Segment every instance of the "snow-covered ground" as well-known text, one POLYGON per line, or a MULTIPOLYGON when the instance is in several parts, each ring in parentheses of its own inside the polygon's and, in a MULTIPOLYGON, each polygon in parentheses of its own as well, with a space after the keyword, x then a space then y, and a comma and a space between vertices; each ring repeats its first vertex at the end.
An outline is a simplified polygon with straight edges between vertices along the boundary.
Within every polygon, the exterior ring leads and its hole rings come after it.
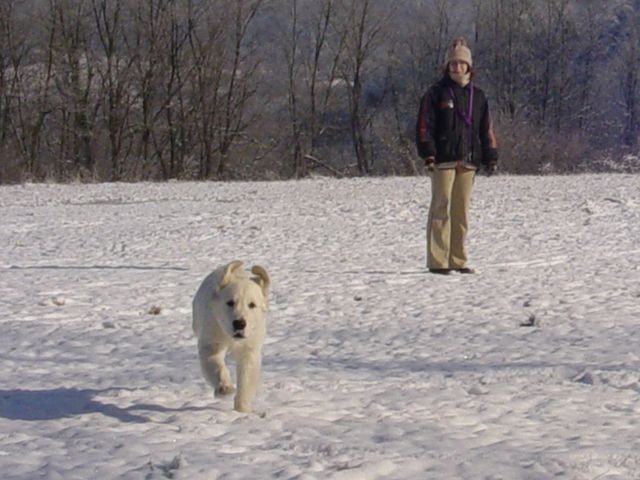
POLYGON ((4 479, 475 479, 640 479, 640 177, 629 175, 583 175, 563 177, 479 177, 474 192, 469 249, 476 275, 439 276, 425 273, 424 231, 431 185, 427 178, 329 179, 264 183, 197 183, 4 186, 0 190, 0 475, 4 479), (203 277, 213 268, 234 259, 265 265, 273 282, 262 386, 253 415, 234 413, 231 399, 216 400, 200 375, 191 324, 191 299, 203 277))

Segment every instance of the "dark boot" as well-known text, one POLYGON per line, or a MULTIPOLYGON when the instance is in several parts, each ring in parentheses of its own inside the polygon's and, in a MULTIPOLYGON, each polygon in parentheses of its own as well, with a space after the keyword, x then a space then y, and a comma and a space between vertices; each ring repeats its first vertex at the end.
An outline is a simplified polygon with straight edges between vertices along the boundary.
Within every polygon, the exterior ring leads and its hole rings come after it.
POLYGON ((462 267, 464 268, 455 269, 453 270, 462 274, 474 274, 475 272, 476 271, 472 268, 468 267, 462 267))
POLYGON ((451 270, 447 268, 429 268, 429 272, 431 273, 438 274, 447 275, 449 274, 451 270))

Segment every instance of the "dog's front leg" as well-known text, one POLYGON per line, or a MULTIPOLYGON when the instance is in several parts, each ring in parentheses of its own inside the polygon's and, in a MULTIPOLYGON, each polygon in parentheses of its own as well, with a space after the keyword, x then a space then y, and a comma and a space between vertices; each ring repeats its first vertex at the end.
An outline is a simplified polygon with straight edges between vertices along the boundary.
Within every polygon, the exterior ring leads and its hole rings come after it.
POLYGON ((252 407, 252 403, 255 397, 260 378, 261 364, 261 355, 260 351, 253 351, 249 352, 242 352, 237 358, 238 391, 234 400, 234 409, 238 411, 247 413, 251 412, 252 407))
POLYGON ((217 344, 199 344, 199 357, 202 371, 205 378, 213 387, 215 396, 222 396, 232 394, 235 390, 232 384, 229 371, 225 364, 226 349, 217 344))

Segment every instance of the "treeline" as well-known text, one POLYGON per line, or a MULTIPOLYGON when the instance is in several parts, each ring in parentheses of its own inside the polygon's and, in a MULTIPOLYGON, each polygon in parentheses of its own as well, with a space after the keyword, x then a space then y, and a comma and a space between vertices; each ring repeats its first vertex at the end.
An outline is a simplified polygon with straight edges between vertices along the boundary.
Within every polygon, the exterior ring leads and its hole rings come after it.
POLYGON ((478 84, 488 93, 499 137, 502 170, 515 173, 567 172, 605 169, 640 170, 638 155, 640 127, 640 0, 599 1, 581 0, 243 0, 0 0, 0 183, 49 180, 114 181, 186 179, 266 179, 303 177, 315 172, 332 175, 417 174, 421 168, 412 142, 419 97, 440 75, 445 51, 454 36, 465 35, 473 51, 478 84))

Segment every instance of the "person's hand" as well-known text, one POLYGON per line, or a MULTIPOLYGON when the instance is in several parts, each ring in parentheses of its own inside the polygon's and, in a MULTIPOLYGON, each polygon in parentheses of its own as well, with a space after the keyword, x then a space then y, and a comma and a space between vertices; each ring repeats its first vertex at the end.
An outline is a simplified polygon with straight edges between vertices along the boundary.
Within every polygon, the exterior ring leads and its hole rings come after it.
POLYGON ((490 176, 494 174, 496 172, 497 168, 497 162, 491 162, 486 165, 486 172, 488 176, 490 176))
POLYGON ((432 171, 434 170, 435 162, 435 157, 431 156, 425 159, 425 166, 427 170, 428 171, 432 171))

